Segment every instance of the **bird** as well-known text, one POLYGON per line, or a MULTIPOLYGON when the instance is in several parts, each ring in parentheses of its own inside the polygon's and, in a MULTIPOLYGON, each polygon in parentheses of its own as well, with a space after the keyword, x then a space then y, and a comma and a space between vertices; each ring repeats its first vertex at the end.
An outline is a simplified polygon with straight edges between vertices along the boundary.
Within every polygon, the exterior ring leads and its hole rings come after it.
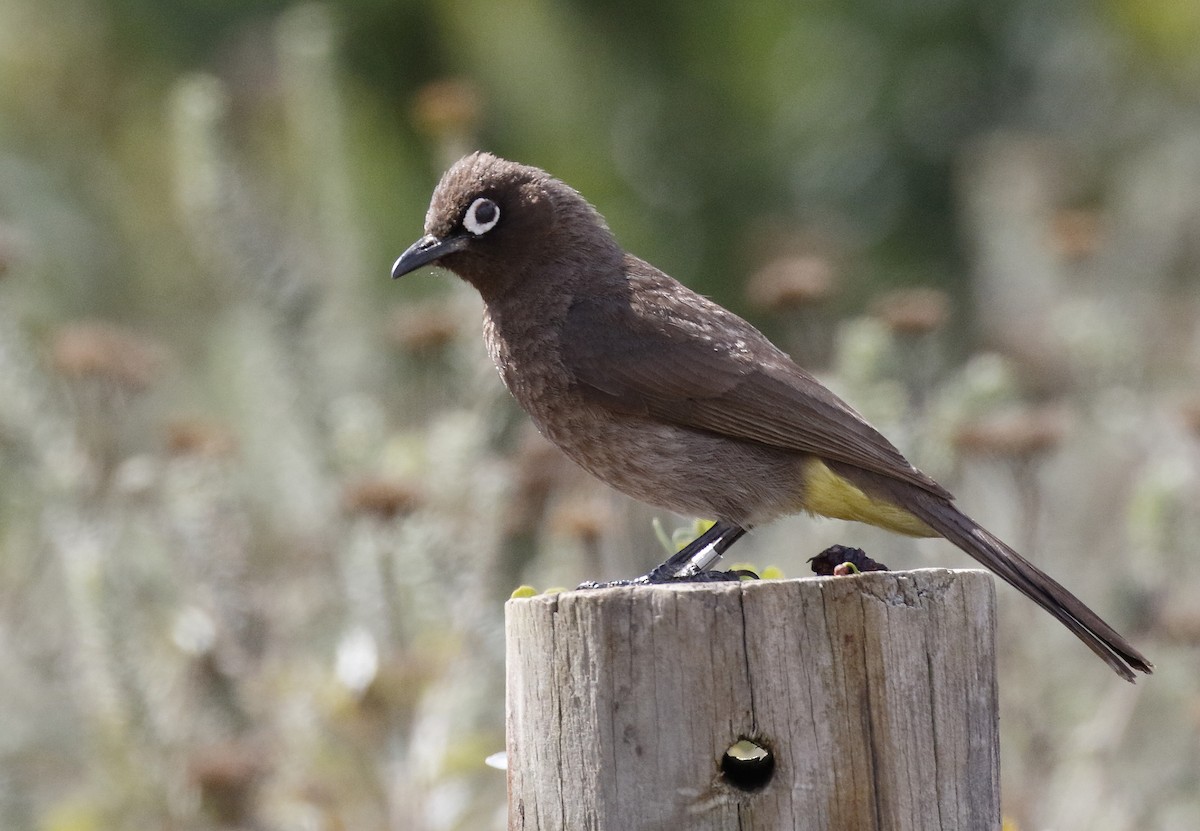
POLYGON ((686 578, 688 561, 713 562, 750 528, 797 512, 862 522, 908 536, 946 538, 1052 615, 1127 681, 1153 670, 1153 664, 1076 596, 958 508, 950 491, 913 466, 882 434, 747 321, 623 249, 601 215, 578 191, 543 170, 477 151, 449 166, 433 191, 422 235, 394 261, 393 279, 430 265, 447 269, 477 289, 484 302, 484 341, 506 387, 544 436, 590 474, 630 497, 672 512, 716 520, 703 535, 640 580, 651 584, 686 578))

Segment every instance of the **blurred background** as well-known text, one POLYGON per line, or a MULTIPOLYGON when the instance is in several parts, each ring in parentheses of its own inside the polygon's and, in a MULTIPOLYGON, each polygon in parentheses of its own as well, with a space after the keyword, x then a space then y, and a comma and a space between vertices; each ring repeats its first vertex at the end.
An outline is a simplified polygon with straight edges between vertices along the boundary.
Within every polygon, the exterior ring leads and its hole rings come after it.
MULTIPOLYGON (((122 829, 503 829, 505 778, 482 761, 503 746, 502 603, 521 582, 544 588, 641 573, 665 556, 660 538, 690 531, 692 518, 662 515, 593 484, 540 439, 505 394, 481 346, 478 297, 444 273, 388 280, 392 259, 419 235, 431 187, 451 160, 476 147, 548 169, 593 200, 625 247, 750 318, 861 410, 980 520, 1046 567, 1146 651, 1160 669, 1135 687, 1121 682, 1062 628, 1008 588, 999 589, 1004 808, 1012 829, 1197 829, 1200 820, 1200 261, 1200 6, 1191 0, 725 2, 354 0, 328 5, 270 0, 0 0, 0 826, 4 831, 122 829)), ((834 542, 860 546, 893 568, 974 565, 946 542, 915 542, 836 522, 797 518, 755 531, 733 558, 803 576, 809 558, 834 542)))

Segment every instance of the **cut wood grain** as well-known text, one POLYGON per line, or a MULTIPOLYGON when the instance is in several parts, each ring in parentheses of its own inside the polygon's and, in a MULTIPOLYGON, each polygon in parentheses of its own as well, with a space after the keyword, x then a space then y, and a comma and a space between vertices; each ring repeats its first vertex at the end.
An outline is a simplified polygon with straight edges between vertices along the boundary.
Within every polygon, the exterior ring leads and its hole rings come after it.
POLYGON ((1000 827, 993 583, 987 572, 938 570, 698 585, 616 588, 513 600, 507 604, 507 710, 510 831, 699 831, 880 830, 957 831, 1000 827), (757 748, 758 760, 739 761, 740 750, 757 748), (740 739, 752 742, 727 754, 740 739))

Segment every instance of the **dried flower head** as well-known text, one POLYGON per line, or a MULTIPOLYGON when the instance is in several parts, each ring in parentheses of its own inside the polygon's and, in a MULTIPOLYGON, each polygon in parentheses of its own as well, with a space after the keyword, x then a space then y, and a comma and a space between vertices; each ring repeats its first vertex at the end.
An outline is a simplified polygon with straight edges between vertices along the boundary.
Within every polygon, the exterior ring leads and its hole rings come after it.
POLYGON ((1200 611, 1191 604, 1167 601, 1158 613, 1156 627, 1167 640, 1176 643, 1194 645, 1200 644, 1200 611))
POLYGON ((413 104, 413 118, 426 133, 435 136, 455 135, 472 132, 479 119, 481 110, 481 100, 477 87, 469 80, 458 78, 447 78, 428 83, 418 91, 413 104))
POLYGON ((585 498, 566 500, 554 510, 550 519, 550 526, 556 532, 589 544, 599 541, 605 529, 610 523, 612 518, 606 504, 595 499, 585 498))
POLYGON ((1050 243, 1061 256, 1070 261, 1084 260, 1094 255, 1098 249, 1102 240, 1102 233, 1100 217, 1094 210, 1074 208, 1057 211, 1051 222, 1050 235, 1050 243))
POLYGON ((15 230, 4 224, 0 224, 0 279, 6 275, 13 262, 20 257, 21 242, 15 230))
POLYGON ((221 457, 230 455, 236 450, 237 444, 235 437, 228 429, 216 424, 193 419, 180 419, 167 423, 166 428, 166 449, 171 456, 190 456, 221 457))
POLYGON ((514 477, 520 490, 535 493, 539 496, 544 496, 561 484, 564 478, 574 471, 574 467, 561 450, 544 437, 532 424, 527 424, 522 428, 514 459, 515 468, 514 477))
POLYGON ((953 438, 954 445, 960 453, 970 456, 990 456, 1020 459, 1026 459, 1051 451, 1060 444, 1067 431, 1067 417, 1061 407, 1044 407, 1036 409, 1014 411, 966 425, 957 430, 953 438))
POLYGON ((70 379, 99 378, 131 391, 140 391, 149 386, 158 375, 165 361, 166 352, 160 345, 137 333, 108 323, 87 321, 69 324, 62 327, 55 333, 52 347, 53 365, 57 372, 70 379))
POLYGON ((1200 399, 1195 399, 1185 403, 1181 406, 1180 413, 1182 419, 1185 426, 1193 436, 1200 438, 1200 399))
POLYGON ((558 448, 541 435, 529 422, 522 427, 520 439, 512 460, 513 493, 510 508, 506 513, 506 531, 512 535, 532 531, 541 521, 552 493, 577 474, 577 469, 558 448))
POLYGON ((193 754, 188 765, 189 776, 199 791, 203 805, 223 824, 242 825, 252 816, 254 796, 266 771, 266 761, 260 748, 245 742, 229 741, 202 748, 193 754))
POLYGON ((934 331, 941 327, 949 316, 950 302, 945 292, 934 288, 918 287, 893 290, 879 297, 872 305, 872 313, 882 321, 896 334, 916 336, 934 331))
MULTIPOLYGON (((420 703, 421 691, 428 688, 444 669, 445 655, 438 657, 428 647, 424 650, 414 649, 397 656, 390 657, 383 661, 371 682, 358 696, 358 707, 361 715, 375 715, 383 718, 394 717, 398 713, 409 713, 420 703)), ((448 643, 440 643, 439 648, 449 647, 448 643)))
POLYGON ((403 349, 415 353, 427 353, 443 349, 458 336, 462 329, 462 317, 451 303, 437 301, 427 301, 399 306, 391 313, 387 326, 388 339, 403 349))
POLYGON ((778 312, 819 304, 827 300, 834 291, 835 273, 832 263, 825 257, 814 254, 792 254, 773 259, 755 273, 748 282, 746 291, 749 301, 758 308, 778 312))
POLYGON ((372 516, 384 520, 389 520, 412 512, 421 502, 420 494, 416 488, 407 483, 391 479, 374 478, 360 480, 344 485, 341 502, 344 511, 350 515, 372 516))

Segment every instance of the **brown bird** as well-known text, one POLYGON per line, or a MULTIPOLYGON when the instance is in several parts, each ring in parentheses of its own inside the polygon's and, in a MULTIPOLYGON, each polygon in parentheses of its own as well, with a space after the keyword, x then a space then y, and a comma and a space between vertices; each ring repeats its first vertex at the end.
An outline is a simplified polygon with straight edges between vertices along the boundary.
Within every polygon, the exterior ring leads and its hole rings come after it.
POLYGON ((1129 642, 1062 586, 958 509, 949 491, 910 464, 888 440, 747 322, 622 249, 599 214, 578 192, 539 169, 510 162, 485 153, 473 153, 449 168, 435 189, 425 223, 426 234, 399 257, 391 271, 394 279, 431 263, 447 268, 477 288, 485 303, 484 336, 504 383, 544 435, 594 476, 636 499, 682 514, 715 518, 718 523, 693 543, 642 579, 645 583, 687 578, 692 563, 709 564, 751 527, 798 511, 867 523, 907 535, 948 539, 1053 615, 1126 680, 1154 668, 1129 642))

